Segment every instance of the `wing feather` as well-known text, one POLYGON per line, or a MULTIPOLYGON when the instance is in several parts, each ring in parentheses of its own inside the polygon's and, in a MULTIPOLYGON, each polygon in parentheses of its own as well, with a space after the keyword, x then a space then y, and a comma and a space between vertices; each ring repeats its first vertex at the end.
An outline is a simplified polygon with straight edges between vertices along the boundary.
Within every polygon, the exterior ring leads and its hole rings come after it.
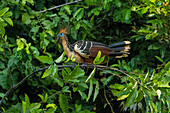
POLYGON ((113 54, 114 51, 110 48, 108 47, 104 44, 97 42, 90 41, 86 41, 82 40, 83 41, 78 41, 72 45, 74 45, 74 50, 81 56, 85 58, 94 57, 96 57, 99 51, 101 51, 102 55, 103 56, 107 56, 111 54, 113 54))

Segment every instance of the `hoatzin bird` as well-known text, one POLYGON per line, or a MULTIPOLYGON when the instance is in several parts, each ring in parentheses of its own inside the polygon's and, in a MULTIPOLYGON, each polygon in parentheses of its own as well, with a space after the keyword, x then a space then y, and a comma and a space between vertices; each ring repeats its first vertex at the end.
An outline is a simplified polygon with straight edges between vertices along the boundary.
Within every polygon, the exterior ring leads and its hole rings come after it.
POLYGON ((62 45, 67 56, 67 57, 71 58, 73 57, 75 58, 75 62, 79 63, 83 63, 92 64, 99 51, 101 51, 101 57, 104 56, 112 56, 112 55, 116 57, 116 58, 127 57, 129 53, 128 52, 130 48, 129 43, 130 45, 130 41, 125 41, 109 45, 110 46, 106 46, 105 44, 97 42, 91 41, 87 41, 83 40, 75 42, 74 44, 70 44, 66 35, 68 26, 67 28, 60 28, 60 32, 58 33, 57 38, 58 39, 60 38, 62 41, 62 45))

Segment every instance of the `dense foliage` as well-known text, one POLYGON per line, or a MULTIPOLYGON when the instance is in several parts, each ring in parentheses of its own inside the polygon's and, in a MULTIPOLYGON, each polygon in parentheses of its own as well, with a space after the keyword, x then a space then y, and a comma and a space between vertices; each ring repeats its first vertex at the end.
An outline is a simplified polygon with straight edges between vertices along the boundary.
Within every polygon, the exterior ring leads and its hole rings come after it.
POLYGON ((39 11, 63 4, 73 2, 73 0, 1 0, 0 5, 0 79, 0 108, 0 112, 48 112, 48 113, 55 112, 89 113, 100 112, 142 112, 170 112, 170 39, 169 35, 170 33, 169 0, 108 0, 87 0, 81 1, 68 5, 64 5, 52 10, 41 12, 39 11), (102 60, 99 53, 94 62, 95 66, 79 65, 74 63, 74 59, 67 59, 61 45, 56 42, 56 36, 60 29, 61 25, 65 26, 69 25, 70 30, 70 34, 68 34, 69 40, 72 43, 78 40, 91 40, 101 42, 107 45, 125 40, 131 40, 131 53, 129 57, 120 59, 116 59, 111 57, 107 59, 105 66, 99 65, 102 60), (23 82, 19 82, 30 74, 32 75, 23 82), (7 91, 11 88, 9 94, 7 91))

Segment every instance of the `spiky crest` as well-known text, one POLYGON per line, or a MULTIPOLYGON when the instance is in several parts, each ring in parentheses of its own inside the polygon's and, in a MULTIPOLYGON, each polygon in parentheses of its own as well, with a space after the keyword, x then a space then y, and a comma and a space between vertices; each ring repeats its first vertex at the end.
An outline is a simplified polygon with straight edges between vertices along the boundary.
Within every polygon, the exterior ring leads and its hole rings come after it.
POLYGON ((65 28, 61 27, 60 30, 59 34, 60 33, 68 34, 67 28, 68 30, 69 26, 68 26, 65 28))

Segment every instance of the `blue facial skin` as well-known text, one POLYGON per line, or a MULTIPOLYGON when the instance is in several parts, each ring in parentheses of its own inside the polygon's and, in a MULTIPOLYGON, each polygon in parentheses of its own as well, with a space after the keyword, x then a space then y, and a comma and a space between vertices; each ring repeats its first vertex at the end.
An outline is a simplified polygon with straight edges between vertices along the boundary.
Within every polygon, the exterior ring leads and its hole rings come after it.
POLYGON ((64 37, 64 33, 61 33, 56 36, 58 37, 64 37))

